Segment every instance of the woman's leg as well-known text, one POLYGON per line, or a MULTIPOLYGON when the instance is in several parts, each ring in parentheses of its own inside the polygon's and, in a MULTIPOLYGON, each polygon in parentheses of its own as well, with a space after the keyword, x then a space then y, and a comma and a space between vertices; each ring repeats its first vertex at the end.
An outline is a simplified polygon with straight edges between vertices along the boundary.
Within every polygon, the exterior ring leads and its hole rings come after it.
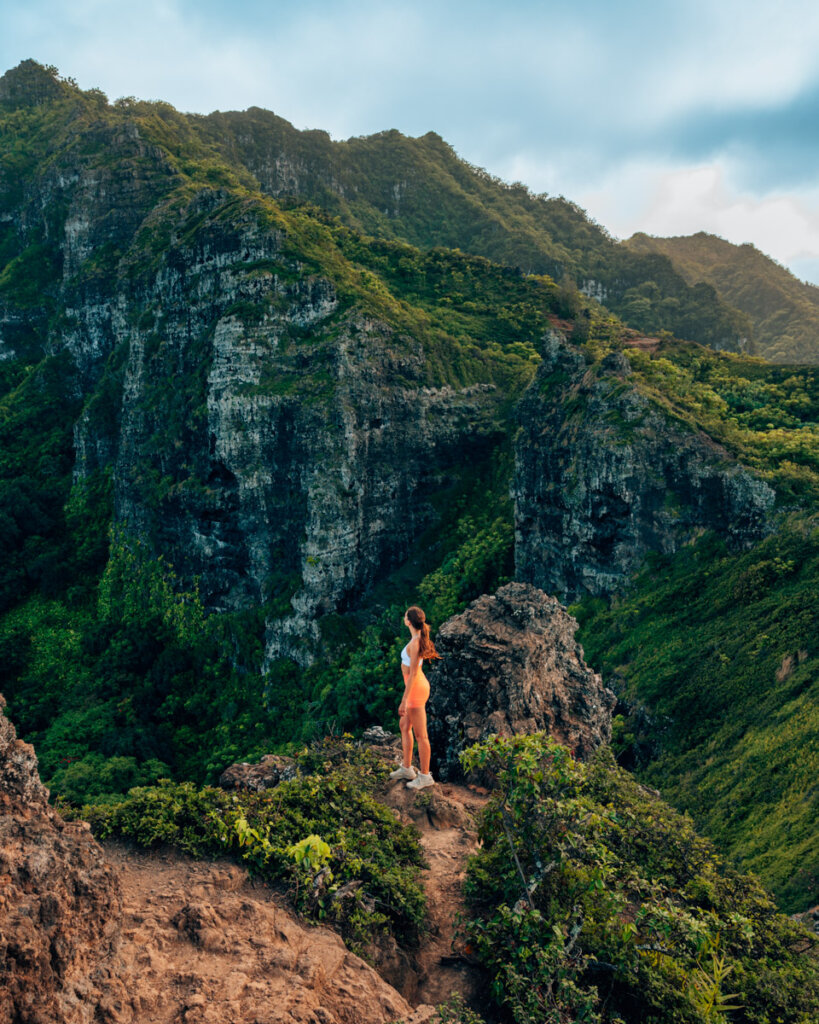
POLYGON ((431 749, 427 733, 427 723, 425 706, 408 708, 408 717, 418 745, 419 753, 420 769, 423 774, 429 774, 430 765, 431 749))
POLYGON ((409 711, 399 718, 402 743, 403 765, 408 768, 412 766, 413 745, 414 739, 412 725, 410 718, 409 711))

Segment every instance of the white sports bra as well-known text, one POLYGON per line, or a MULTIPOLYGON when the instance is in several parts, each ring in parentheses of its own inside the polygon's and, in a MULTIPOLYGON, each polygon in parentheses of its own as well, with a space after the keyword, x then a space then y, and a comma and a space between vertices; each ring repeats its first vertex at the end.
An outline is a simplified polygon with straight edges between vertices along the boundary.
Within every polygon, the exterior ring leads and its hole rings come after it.
MULTIPOLYGON (((411 659, 408 650, 409 645, 412 641, 412 638, 404 648, 401 653, 401 660, 403 665, 410 666, 411 664, 411 659)), ((423 658, 419 658, 419 665, 423 663, 423 658)))

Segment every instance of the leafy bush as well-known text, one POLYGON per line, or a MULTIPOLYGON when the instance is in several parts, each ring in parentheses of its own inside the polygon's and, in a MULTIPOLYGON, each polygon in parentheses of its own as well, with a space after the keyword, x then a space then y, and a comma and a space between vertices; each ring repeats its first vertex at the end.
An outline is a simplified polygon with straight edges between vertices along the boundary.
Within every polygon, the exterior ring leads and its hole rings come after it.
POLYGON ((195 857, 229 854, 243 862, 253 873, 270 881, 288 881, 296 907, 309 917, 335 926, 353 950, 365 953, 367 944, 385 930, 407 943, 417 942, 426 910, 418 872, 424 863, 416 829, 399 824, 392 811, 377 801, 372 793, 388 769, 371 755, 357 750, 347 737, 303 752, 299 764, 310 772, 262 793, 230 794, 218 788, 197 789, 192 783, 163 781, 156 787, 136 787, 119 803, 89 806, 76 813, 90 822, 97 838, 123 837, 145 846, 166 842, 195 857))
POLYGON ((659 1024, 696 1024, 725 1021, 730 1007, 732 1020, 758 1024, 776 1021, 809 1024, 819 1012, 819 970, 816 938, 777 911, 774 902, 754 879, 723 867, 708 842, 698 837, 690 823, 618 768, 606 748, 589 764, 575 763, 568 751, 541 734, 508 738, 493 737, 463 754, 465 769, 492 773, 498 784, 481 822, 482 849, 470 862, 466 885, 472 916, 463 926, 463 939, 491 972, 494 995, 516 1022, 623 1021, 659 1024))

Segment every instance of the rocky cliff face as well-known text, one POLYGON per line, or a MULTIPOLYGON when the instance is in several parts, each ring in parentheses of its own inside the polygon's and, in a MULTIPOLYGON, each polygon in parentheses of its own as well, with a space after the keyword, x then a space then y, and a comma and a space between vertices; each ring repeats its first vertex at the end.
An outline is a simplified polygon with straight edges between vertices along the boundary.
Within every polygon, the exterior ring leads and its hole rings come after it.
MULTIPOLYGON (((154 541, 187 576, 198 575, 209 607, 230 610, 256 603, 276 603, 268 618, 267 655, 310 660, 310 640, 318 641, 317 621, 324 614, 345 609, 390 568, 405 560, 415 537, 435 519, 427 497, 447 483, 460 457, 478 454, 493 435, 497 396, 488 384, 456 389, 423 386, 425 357, 420 343, 339 300, 333 283, 283 254, 281 235, 260 225, 253 207, 223 222, 221 198, 199 196, 196 211, 185 211, 186 219, 204 213, 204 221, 187 245, 168 251, 138 298, 142 327, 128 324, 116 340, 128 347, 118 435, 103 447, 116 450, 115 516, 154 541)), ((78 432, 78 451, 98 451, 97 426, 87 418, 78 432)))
POLYGON ((578 624, 555 599, 528 584, 512 583, 471 603, 466 611, 446 621, 434 639, 442 658, 431 671, 431 695, 429 705, 429 732, 435 760, 434 768, 443 779, 456 778, 461 774, 458 756, 464 748, 493 734, 505 736, 545 731, 583 758, 611 737, 611 712, 616 699, 584 661, 582 648, 573 639, 578 624))
POLYGON ((583 356, 554 334, 546 341, 542 366, 520 405, 514 489, 516 526, 516 577, 569 601, 586 594, 601 595, 620 590, 651 550, 672 553, 702 530, 712 529, 737 545, 746 545, 766 534, 776 495, 766 483, 754 477, 710 438, 675 420, 636 387, 626 355, 612 352, 598 367, 588 367, 583 356))
MULTIPOLYGON (((209 610, 265 606, 267 656, 311 660, 323 614, 346 610, 377 580, 407 558, 414 540, 439 517, 430 498, 450 485, 465 461, 484 457, 497 438, 500 396, 491 384, 454 387, 433 385, 423 344, 366 308, 342 271, 323 273, 308 243, 290 236, 288 221, 271 204, 230 190, 190 185, 165 147, 144 141, 138 124, 123 114, 98 120, 84 107, 71 135, 21 183, 0 179, 0 230, 23 275, 29 260, 42 276, 42 286, 28 305, 0 300, 0 349, 6 359, 22 358, 26 344, 66 357, 65 388, 83 407, 74 431, 75 483, 103 470, 113 471, 115 519, 171 561, 186 582, 197 576, 209 610)), ((44 88, 64 89, 37 66, 5 75, 1 100, 35 106, 44 88)))
POLYGON ((33 747, 17 739, 14 728, 2 713, 6 702, 0 695, 0 1019, 17 1024, 39 1024, 54 1021, 63 1024, 90 1024, 111 986, 106 963, 116 952, 120 939, 121 896, 119 882, 85 823, 66 823, 48 805, 48 792, 40 781, 33 747))

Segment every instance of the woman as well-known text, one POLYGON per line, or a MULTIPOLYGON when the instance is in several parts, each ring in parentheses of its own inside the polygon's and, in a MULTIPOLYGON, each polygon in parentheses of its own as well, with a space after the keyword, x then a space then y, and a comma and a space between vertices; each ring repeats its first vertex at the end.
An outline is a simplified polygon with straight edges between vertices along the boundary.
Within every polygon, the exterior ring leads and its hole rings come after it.
POLYGON ((431 640, 425 614, 421 608, 414 606, 407 609, 403 621, 410 631, 411 639, 401 653, 402 669, 405 687, 403 698, 398 709, 402 739, 403 764, 389 775, 391 779, 408 779, 407 787, 416 790, 433 785, 434 781, 430 772, 430 745, 428 737, 425 706, 430 692, 429 683, 422 669, 423 660, 440 659, 431 640), (412 766, 413 741, 417 738, 421 771, 417 774, 412 766))

